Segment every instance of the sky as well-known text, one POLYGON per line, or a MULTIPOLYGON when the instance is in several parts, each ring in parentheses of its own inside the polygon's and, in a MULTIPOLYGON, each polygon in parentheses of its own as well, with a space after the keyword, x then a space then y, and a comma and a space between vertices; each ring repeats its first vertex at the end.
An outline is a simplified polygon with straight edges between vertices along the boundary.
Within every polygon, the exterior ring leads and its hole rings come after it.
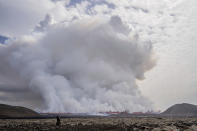
POLYGON ((4 0, 0 0, 0 69, 0 102, 2 103, 25 106, 38 110, 47 108, 50 111, 65 111, 86 112, 94 110, 98 111, 102 108, 108 110, 128 110, 132 107, 131 111, 152 109, 157 110, 164 110, 170 106, 177 103, 186 103, 197 104, 197 67, 197 55, 196 51, 197 47, 197 24, 197 6, 197 0, 110 0, 4 0), (61 107, 62 103, 67 106, 72 102, 76 105, 69 109, 64 106, 61 107), (122 81, 118 84, 126 84, 124 90, 116 85, 117 81, 122 81), (132 93, 123 99, 127 90, 126 86, 133 86, 127 89, 132 93), (93 103, 97 103, 91 107, 86 108, 81 105, 85 104, 90 105, 93 103), (65 77, 69 84, 68 88, 64 89, 67 84, 61 77, 65 77), (87 58, 91 61, 88 65, 84 64, 87 58), (70 101, 61 101, 58 99, 70 99, 70 101), (96 65, 98 71, 92 71, 96 65), (54 109, 54 106, 60 106, 58 110, 54 109), (46 107, 41 107, 42 103, 45 103, 46 107), (140 44, 139 49, 134 43, 140 44), (54 79, 58 82, 49 83, 54 79), (40 85, 45 86, 46 88, 40 88, 40 85), (66 64, 74 62, 72 60, 77 62, 73 64, 66 64), (45 61, 45 63, 40 63, 37 61, 45 61), (106 87, 114 85, 111 89, 106 87), (82 76, 77 71, 84 73, 82 76), (58 60, 64 61, 58 64, 58 60), (57 65, 56 69, 50 69, 57 65), (37 73, 37 71, 43 72, 43 74, 37 73), (64 75, 68 72, 72 75, 64 75), (78 84, 83 86, 76 88, 78 84), (47 62, 52 64, 48 67, 47 62), (103 61, 102 64, 96 60, 103 61), (98 97, 91 96, 98 94, 98 97), (82 45, 73 43, 83 43, 82 45), (97 82, 99 86, 94 86, 97 82), (55 86, 50 88, 50 84, 55 86), (108 92, 102 96, 103 92, 108 92), (65 91, 65 95, 60 93, 65 91), (33 67, 27 63, 34 65, 33 67), (76 83, 76 79, 80 81, 76 83), (84 100, 80 100, 83 96, 84 100), (37 79, 40 76, 44 77, 37 79), (131 46, 127 45, 129 42, 131 46), (52 58, 56 60, 51 61, 52 58), (80 79, 84 77, 87 79, 80 79))

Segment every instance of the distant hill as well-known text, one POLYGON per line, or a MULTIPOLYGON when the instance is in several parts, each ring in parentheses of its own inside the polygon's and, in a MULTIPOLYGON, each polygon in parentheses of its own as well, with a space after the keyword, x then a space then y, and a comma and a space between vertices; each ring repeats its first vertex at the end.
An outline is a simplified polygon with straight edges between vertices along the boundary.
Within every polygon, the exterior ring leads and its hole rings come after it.
POLYGON ((30 109, 23 107, 17 106, 13 106, 2 104, 0 104, 0 118, 4 118, 15 117, 19 118, 20 117, 39 117, 40 115, 36 112, 30 109))
POLYGON ((197 116, 197 106, 195 105, 190 104, 186 103, 181 103, 183 104, 176 104, 170 107, 165 111, 160 114, 165 115, 181 116, 197 116))

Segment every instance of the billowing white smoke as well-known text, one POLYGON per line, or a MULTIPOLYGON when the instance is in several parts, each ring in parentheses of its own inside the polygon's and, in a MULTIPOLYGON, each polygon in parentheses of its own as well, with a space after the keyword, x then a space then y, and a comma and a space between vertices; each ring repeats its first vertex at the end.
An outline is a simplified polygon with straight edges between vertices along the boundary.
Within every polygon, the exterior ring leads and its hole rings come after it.
POLYGON ((136 35, 132 35, 131 31, 124 25, 119 17, 115 16, 105 23, 98 20, 90 20, 88 23, 84 21, 79 21, 67 26, 59 25, 55 25, 46 31, 46 34, 41 38, 24 39, 16 40, 3 47, 0 48, 0 56, 5 65, 10 66, 11 71, 18 73, 18 77, 25 82, 33 92, 38 94, 42 97, 45 107, 44 111, 59 112, 90 112, 113 111, 144 111, 151 108, 150 102, 140 94, 136 84, 136 79, 144 79, 144 72, 152 68, 154 64, 152 57, 152 47, 150 42, 146 42, 140 41, 136 35))

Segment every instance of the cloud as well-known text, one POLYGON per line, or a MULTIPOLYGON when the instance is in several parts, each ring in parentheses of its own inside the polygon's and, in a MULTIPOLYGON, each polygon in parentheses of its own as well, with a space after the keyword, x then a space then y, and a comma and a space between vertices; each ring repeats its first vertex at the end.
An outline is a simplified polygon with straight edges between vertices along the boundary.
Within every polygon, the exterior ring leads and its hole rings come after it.
POLYGON ((39 24, 35 27, 34 31, 37 32, 42 32, 46 30, 48 26, 52 25, 53 23, 53 19, 51 15, 47 14, 45 17, 45 19, 39 22, 39 24))
MULTIPOLYGON (((41 43, 57 43, 56 41, 60 42, 63 41, 55 38, 56 34, 68 34, 69 31, 79 34, 81 34, 76 31, 80 31, 82 35, 82 28, 86 28, 95 34, 102 34, 98 31, 104 32, 103 34, 115 34, 114 36, 118 37, 118 40, 128 41, 132 41, 132 43, 144 43, 144 45, 152 45, 145 48, 150 48, 154 47, 156 53, 159 58, 158 65, 153 71, 152 75, 148 74, 149 78, 145 82, 140 89, 152 99, 157 105, 161 105, 160 100, 165 97, 165 93, 161 92, 156 95, 152 95, 158 88, 163 91, 164 87, 167 95, 171 89, 183 88, 183 92, 185 92, 185 87, 189 87, 191 82, 192 87, 195 86, 194 82, 196 77, 192 75, 187 77, 187 82, 183 82, 183 84, 171 84, 174 83, 179 83, 180 75, 176 75, 176 80, 172 82, 172 78, 167 76, 172 72, 166 63, 181 72, 185 72, 184 74, 195 72, 195 66, 196 64, 193 59, 196 58, 195 44, 196 24, 195 6, 196 1, 192 0, 189 2, 185 0, 160 0, 162 1, 154 0, 120 0, 70 0, 30 0, 26 1, 22 0, 17 0, 14 2, 10 0, 0 0, 0 29, 1 27, 0 34, 9 38, 8 44, 17 43, 12 45, 21 45, 18 47, 9 48, 9 53, 20 47, 20 51, 24 45, 24 49, 33 44, 40 46, 34 46, 37 54, 54 57, 55 55, 51 55, 51 51, 43 51, 45 47, 40 48, 41 43), (187 58, 187 64, 183 64, 177 65, 183 58, 187 58), (163 84, 164 75, 167 82, 163 84), (101 29, 110 27, 108 31, 101 29), (45 42, 48 38, 52 41, 45 42), (190 66, 191 71, 186 70, 190 66), (54 31, 54 36, 50 34, 54 31), (47 55, 43 52, 48 52, 47 55), (164 97, 160 98, 162 94, 164 97), (72 26, 78 26, 75 28, 72 26), (64 28, 61 31, 60 28, 64 28), (179 65, 184 65, 183 67, 179 65)), ((10 65, 9 59, 5 52, 7 51, 7 45, 3 44, 0 44, 1 63, 0 78, 0 83, 8 83, 12 85, 16 84, 16 87, 28 87, 29 80, 26 80, 22 77, 18 78, 20 73, 17 70, 10 66, 4 66, 6 65, 10 65)), ((139 70, 143 71, 141 69, 136 69, 134 76, 138 79, 143 79, 143 73, 139 73, 135 74, 139 70)), ((79 39, 83 41, 86 41, 79 36, 75 37, 73 33, 72 39, 79 39)), ((175 98, 170 97, 164 100, 168 102, 175 98)), ((76 62, 78 54, 73 53, 74 57, 76 62)), ((58 64, 60 68, 64 68, 64 64, 58 64)), ((35 57, 31 55, 29 63, 35 57)), ((114 55, 119 59, 125 60, 124 58, 114 55)), ((195 92, 196 91, 192 88, 190 92, 195 92)), ((33 54, 31 49, 29 49, 30 54, 33 54)), ((28 105, 29 102, 25 102, 24 105, 28 105)), ((20 53, 16 53, 16 56, 21 55, 20 53)), ((74 65, 67 65, 70 68, 74 65)), ((111 70, 111 65, 107 67, 111 70)), ((150 67, 153 65, 145 64, 150 67)), ((68 39, 64 39, 64 41, 68 41, 68 39)), ((63 106, 61 110, 65 110, 63 106)), ((85 36, 89 39, 89 36, 85 36)), ((101 66, 103 64, 97 64, 101 66)), ((56 76, 54 79, 58 79, 56 76)), ((47 66, 43 64, 42 66, 47 66)), ((71 46, 69 45, 70 50, 71 46)))
POLYGON ((37 23, 44 18, 47 13, 51 10, 56 7, 56 3, 53 2, 49 0, 30 0, 26 1, 22 0, 15 0, 14 2, 11 0, 0 0, 0 19, 1 17, 0 26, 1 30, 0 33, 7 36, 18 37, 18 36, 30 33, 37 23))
MULTIPOLYGON (((12 42, 6 46, 1 48, 0 53, 0 57, 6 56, 0 65, 11 69, 5 71, 7 72, 11 71, 12 72, 7 74, 7 77, 14 77, 13 72, 15 72, 17 77, 21 80, 24 85, 35 94, 41 96, 45 110, 43 111, 64 112, 88 112, 111 111, 143 111, 151 109, 151 103, 145 98, 141 94, 136 84, 136 79, 144 79, 144 72, 150 69, 154 66, 154 62, 152 58, 152 48, 151 43, 130 37, 130 32, 126 25, 123 24, 118 16, 114 16, 110 20, 106 21, 95 19, 87 19, 83 21, 77 21, 73 24, 66 26, 59 24, 51 27, 42 38, 33 37, 32 39, 23 38, 12 42), (119 26, 115 26, 118 22, 119 26)), ((19 80, 15 80, 15 83, 20 85, 19 80)), ((39 107, 40 110, 44 108, 39 107)))

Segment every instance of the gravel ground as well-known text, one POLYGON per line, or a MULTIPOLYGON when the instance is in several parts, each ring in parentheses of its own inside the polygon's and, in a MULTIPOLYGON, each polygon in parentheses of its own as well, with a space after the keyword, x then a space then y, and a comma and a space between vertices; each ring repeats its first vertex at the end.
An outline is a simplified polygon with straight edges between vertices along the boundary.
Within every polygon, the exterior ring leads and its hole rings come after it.
POLYGON ((184 131, 182 130, 191 131, 197 131, 197 118, 113 118, 103 117, 100 117, 96 118, 67 118, 61 119, 61 126, 56 126, 56 119, 0 119, 0 131, 47 131, 49 130, 53 131, 57 130, 64 131, 117 131, 131 131, 135 130, 160 131, 184 131))

